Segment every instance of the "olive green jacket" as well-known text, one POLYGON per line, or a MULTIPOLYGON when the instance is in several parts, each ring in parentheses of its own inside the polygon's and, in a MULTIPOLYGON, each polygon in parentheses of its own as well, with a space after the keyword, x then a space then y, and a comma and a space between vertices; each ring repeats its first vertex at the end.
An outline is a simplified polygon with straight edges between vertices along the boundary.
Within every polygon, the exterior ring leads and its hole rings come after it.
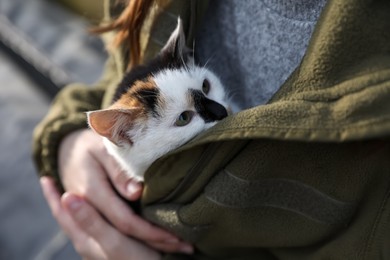
MULTIPOLYGON (((243 111, 226 119, 177 150, 156 161, 146 172, 142 208, 143 215, 151 221, 175 233, 196 245, 195 259, 219 258, 224 259, 390 259, 390 1, 368 0, 330 0, 323 11, 302 62, 268 104, 243 111)), ((47 116, 35 131, 34 155, 41 174, 57 176, 56 153, 61 138, 69 132, 86 126, 84 111, 97 109, 108 105, 115 87, 123 74, 126 62, 121 53, 126 51, 125 47, 110 57, 104 78, 93 88, 77 85, 69 86, 59 94, 47 116)), ((161 1, 160 8, 155 7, 143 29, 142 47, 145 60, 152 57, 166 40, 177 23, 172 13, 182 17, 190 43, 207 5, 206 1, 161 1)), ((179 255, 166 255, 167 259, 181 259, 179 255)))

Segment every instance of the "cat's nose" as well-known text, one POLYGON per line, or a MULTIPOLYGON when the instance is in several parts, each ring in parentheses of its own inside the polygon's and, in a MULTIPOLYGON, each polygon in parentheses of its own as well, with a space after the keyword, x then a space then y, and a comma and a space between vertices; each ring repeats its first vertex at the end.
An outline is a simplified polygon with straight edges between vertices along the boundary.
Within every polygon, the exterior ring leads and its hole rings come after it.
POLYGON ((194 104, 195 108, 199 115, 203 118, 206 123, 208 123, 220 120, 221 120, 229 115, 225 107, 217 102, 207 98, 201 91, 197 90, 191 90, 191 94, 194 100, 194 104))
POLYGON ((229 115, 226 108, 222 105, 212 100, 208 99, 205 103, 205 109, 209 112, 208 115, 208 119, 211 121, 216 121, 221 120, 229 115))

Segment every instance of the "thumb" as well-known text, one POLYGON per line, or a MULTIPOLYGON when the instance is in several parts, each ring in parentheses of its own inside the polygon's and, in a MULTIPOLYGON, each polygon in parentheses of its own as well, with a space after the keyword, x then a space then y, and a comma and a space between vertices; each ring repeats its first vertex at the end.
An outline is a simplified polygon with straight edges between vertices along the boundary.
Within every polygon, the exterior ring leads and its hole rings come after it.
POLYGON ((131 179, 126 184, 126 190, 127 198, 132 201, 138 200, 141 196, 142 194, 143 186, 141 183, 131 179))
POLYGON ((131 201, 135 201, 139 199, 140 199, 141 195, 142 195, 143 187, 142 183, 134 180, 127 176, 123 171, 113 170, 107 173, 111 181, 116 190, 126 199, 131 201))
POLYGON ((142 183, 136 181, 128 176, 121 168, 117 162, 112 156, 108 154, 105 148, 98 151, 94 151, 96 157, 102 166, 111 181, 112 184, 117 191, 126 199, 133 201, 138 200, 141 196, 143 188, 142 183))

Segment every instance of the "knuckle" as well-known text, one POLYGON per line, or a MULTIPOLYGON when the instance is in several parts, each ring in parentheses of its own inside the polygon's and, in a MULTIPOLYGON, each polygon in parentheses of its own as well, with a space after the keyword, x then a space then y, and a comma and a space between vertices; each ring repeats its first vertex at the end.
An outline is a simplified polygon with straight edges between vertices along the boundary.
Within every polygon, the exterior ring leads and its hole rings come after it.
POLYGON ((89 233, 91 233, 98 228, 95 221, 91 219, 84 217, 85 218, 80 218, 78 221, 78 223, 82 229, 89 233))
POLYGON ((76 220, 79 227, 83 229, 83 230, 90 231, 94 229, 96 225, 96 221, 92 218, 85 212, 83 210, 79 210, 79 211, 76 216, 76 220))

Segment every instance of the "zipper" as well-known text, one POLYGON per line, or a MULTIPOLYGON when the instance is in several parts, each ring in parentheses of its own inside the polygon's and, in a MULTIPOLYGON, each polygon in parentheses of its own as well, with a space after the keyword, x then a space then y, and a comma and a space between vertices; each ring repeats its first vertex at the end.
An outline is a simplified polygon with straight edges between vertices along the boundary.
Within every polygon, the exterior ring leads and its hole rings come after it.
POLYGON ((179 185, 169 194, 158 202, 163 203, 169 201, 173 199, 188 189, 191 184, 195 181, 201 171, 208 163, 214 155, 215 153, 221 145, 221 143, 217 142, 219 143, 212 143, 207 145, 204 152, 199 159, 189 171, 179 185))

